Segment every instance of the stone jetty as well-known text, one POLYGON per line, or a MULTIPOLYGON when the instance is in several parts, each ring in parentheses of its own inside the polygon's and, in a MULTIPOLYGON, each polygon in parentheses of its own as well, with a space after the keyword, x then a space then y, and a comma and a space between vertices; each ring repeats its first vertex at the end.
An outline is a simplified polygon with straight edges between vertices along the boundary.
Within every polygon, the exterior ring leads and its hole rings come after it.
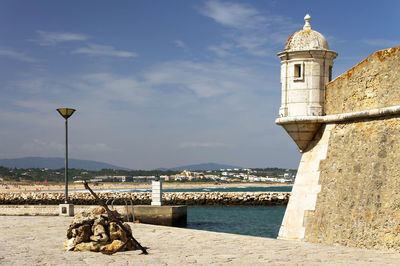
MULTIPOLYGON (((286 205, 290 196, 290 192, 167 192, 163 194, 163 205, 186 205, 190 206, 207 205, 229 205, 236 206, 240 205, 249 206, 263 206, 286 205)), ((11 192, 9 193, 0 193, 0 205, 18 205, 22 204, 37 205, 51 205, 63 203, 64 199, 64 193, 60 192, 11 192)), ((100 198, 106 200, 111 204, 111 199, 115 199, 114 204, 119 205, 126 203, 136 205, 150 205, 151 201, 151 192, 114 192, 112 193, 97 193, 100 198)), ((71 192, 69 196, 70 203, 77 205, 97 205, 95 199, 87 192, 71 192)))

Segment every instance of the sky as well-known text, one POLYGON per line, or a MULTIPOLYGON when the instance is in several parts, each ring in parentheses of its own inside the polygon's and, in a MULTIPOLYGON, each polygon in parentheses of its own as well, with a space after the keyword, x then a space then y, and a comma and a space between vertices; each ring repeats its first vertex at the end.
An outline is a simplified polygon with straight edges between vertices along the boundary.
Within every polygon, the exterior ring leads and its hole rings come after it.
POLYGON ((203 1, 179 0, 125 1, 79 0, 59 1, 1 0, 0 5, 0 158, 18 158, 28 156, 63 157, 65 151, 64 121, 55 109, 62 107, 75 108, 76 112, 69 120, 69 158, 101 161, 133 169, 150 169, 211 162, 247 167, 268 167, 297 168, 301 155, 297 147, 282 128, 275 124, 280 105, 280 59, 275 55, 281 51, 290 35, 303 27, 305 14, 311 14, 311 27, 325 36, 331 49, 339 53, 333 68, 333 76, 337 77, 375 51, 400 45, 400 1, 258 1, 203 1))

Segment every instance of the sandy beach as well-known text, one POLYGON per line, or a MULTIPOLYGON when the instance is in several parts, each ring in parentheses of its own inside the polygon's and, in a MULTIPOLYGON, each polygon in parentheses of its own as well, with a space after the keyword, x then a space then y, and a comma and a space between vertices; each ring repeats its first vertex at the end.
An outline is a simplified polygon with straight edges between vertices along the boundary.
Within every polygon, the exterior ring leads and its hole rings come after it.
MULTIPOLYGON (((261 186, 291 186, 291 184, 285 184, 279 183, 275 184, 259 183, 230 183, 216 184, 212 183, 190 182, 163 182, 163 188, 190 188, 219 187, 227 187, 250 186, 254 187, 261 186)), ((44 192, 49 191, 64 191, 65 187, 64 183, 57 184, 41 185, 28 185, 8 184, 3 182, 0 186, 0 193, 3 192, 36 191, 40 191, 44 192), (4 187, 7 186, 7 189, 4 187)), ((91 185, 92 188, 96 190, 124 189, 151 189, 151 182, 147 183, 99 183, 96 185, 91 185)), ((75 184, 69 184, 68 189, 72 192, 75 190, 83 190, 84 188, 83 184, 75 184)))
POLYGON ((117 253, 111 256, 90 252, 65 252, 63 244, 66 238, 66 231, 72 220, 72 217, 16 216, 0 216, 0 265, 399 265, 400 254, 381 251, 329 246, 302 242, 287 241, 265 238, 203 231, 188 229, 130 223, 135 238, 144 246, 148 248, 149 255, 140 255, 141 251, 137 250, 117 253))

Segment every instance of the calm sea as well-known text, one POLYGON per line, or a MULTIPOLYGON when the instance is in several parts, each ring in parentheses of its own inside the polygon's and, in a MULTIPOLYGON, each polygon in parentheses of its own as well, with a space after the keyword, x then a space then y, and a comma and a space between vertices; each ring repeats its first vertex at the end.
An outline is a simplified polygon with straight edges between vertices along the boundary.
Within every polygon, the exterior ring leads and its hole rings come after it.
MULTIPOLYGON (((198 188, 163 188, 163 192, 275 192, 273 191, 282 192, 289 192, 292 190, 292 186, 282 185, 284 186, 266 186, 248 187, 244 186, 230 187, 219 186, 211 187, 213 186, 208 187, 198 188)), ((104 190, 94 190, 97 192, 150 192, 151 188, 147 189, 126 189, 104 190)))
MULTIPOLYGON (((188 206, 188 224, 187 228, 193 229, 236 234, 256 236, 260 237, 277 238, 279 230, 286 208, 285 206, 242 206, 228 207, 214 206, 210 207, 194 206, 188 206)), ((226 187, 220 186, 201 188, 195 188, 163 189, 164 192, 271 192, 275 191, 280 192, 291 192, 292 186, 284 186, 271 186, 249 187, 242 186, 232 187, 226 187)), ((131 189, 127 190, 119 190, 101 191, 104 192, 148 192, 152 189, 131 189)))
MULTIPOLYGON (((210 207, 194 206, 188 206, 188 224, 187 228, 210 231, 264 237, 275 238, 278 236, 279 230, 286 208, 285 206, 258 206, 228 207, 214 206, 210 207)), ((182 189, 168 189, 163 191, 178 192, 239 192, 266 192, 270 191, 289 192, 292 190, 292 186, 275 186, 253 187, 214 187, 204 188, 182 189)))
POLYGON ((265 206, 260 207, 256 206, 242 207, 206 207, 188 206, 188 224, 187 228, 210 231, 255 236, 262 237, 277 238, 279 230, 286 208, 285 206, 265 206))

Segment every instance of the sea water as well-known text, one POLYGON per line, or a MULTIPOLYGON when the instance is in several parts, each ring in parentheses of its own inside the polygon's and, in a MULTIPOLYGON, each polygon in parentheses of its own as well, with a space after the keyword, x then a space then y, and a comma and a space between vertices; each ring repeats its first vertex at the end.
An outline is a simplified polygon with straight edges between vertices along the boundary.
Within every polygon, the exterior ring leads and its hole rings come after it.
POLYGON ((289 192, 292 190, 292 186, 254 186, 256 187, 248 186, 227 187, 221 186, 214 186, 216 187, 194 188, 185 188, 163 189, 164 192, 289 192))
MULTIPOLYGON (((260 237, 277 238, 279 230, 287 206, 188 206, 188 223, 187 228, 193 229, 227 233, 256 236, 260 237)), ((226 187, 220 185, 200 188, 164 188, 162 192, 291 192, 292 186, 283 185, 281 186, 246 186, 226 187)), ((150 192, 152 189, 117 189, 115 190, 103 190, 97 192, 150 192)))
MULTIPOLYGON (((281 186, 239 186, 233 187, 215 186, 196 188, 163 188, 163 192, 289 192, 292 190, 292 186, 283 185, 281 186)), ((122 189, 100 190, 94 190, 97 192, 151 192, 151 188, 147 188, 145 189, 122 189)))
MULTIPOLYGON (((273 238, 277 238, 286 208, 286 206, 234 206, 230 207, 226 206, 188 206, 188 228, 194 229, 228 233, 273 238)), ((171 189, 171 192, 245 192, 290 192, 293 186, 272 186, 250 187, 241 186, 235 187, 221 187, 182 189, 171 189)))
MULTIPOLYGON (((188 206, 188 223, 187 228, 193 229, 227 233, 256 236, 260 237, 277 238, 279 230, 286 208, 286 206, 206 206, 188 206)), ((281 186, 248 186, 226 187, 222 185, 198 188, 165 188, 162 192, 291 192, 292 186, 283 185, 281 186)), ((152 189, 131 189, 129 190, 117 190, 120 192, 148 192, 152 189)))
POLYGON ((279 230, 286 208, 285 206, 246 206, 222 207, 220 206, 210 207, 188 206, 188 223, 187 228, 194 229, 218 232, 256 236, 260 237, 277 238, 279 230))

